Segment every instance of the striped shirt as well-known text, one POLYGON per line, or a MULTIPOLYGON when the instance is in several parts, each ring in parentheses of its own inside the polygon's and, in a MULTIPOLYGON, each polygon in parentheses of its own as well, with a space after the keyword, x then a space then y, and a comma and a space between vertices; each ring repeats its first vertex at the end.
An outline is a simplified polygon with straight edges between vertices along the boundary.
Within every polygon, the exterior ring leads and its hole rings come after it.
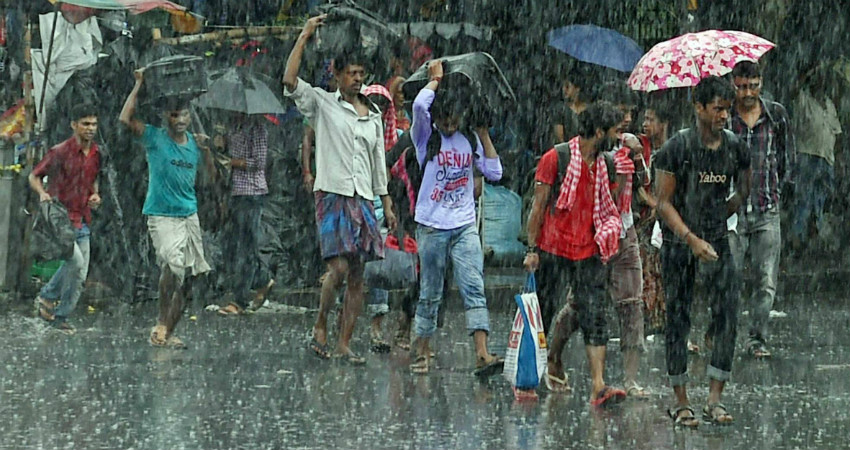
POLYGON ((236 130, 228 135, 228 146, 232 159, 241 159, 246 161, 246 168, 232 168, 232 196, 264 195, 268 193, 265 171, 268 149, 268 132, 264 125, 258 124, 236 130))
POLYGON ((760 99, 762 113, 751 129, 733 107, 730 128, 749 149, 752 171, 750 196, 745 207, 747 212, 754 211, 765 212, 779 206, 782 184, 790 180, 790 166, 793 162, 796 154, 791 126, 784 108, 777 103, 769 102, 760 99))

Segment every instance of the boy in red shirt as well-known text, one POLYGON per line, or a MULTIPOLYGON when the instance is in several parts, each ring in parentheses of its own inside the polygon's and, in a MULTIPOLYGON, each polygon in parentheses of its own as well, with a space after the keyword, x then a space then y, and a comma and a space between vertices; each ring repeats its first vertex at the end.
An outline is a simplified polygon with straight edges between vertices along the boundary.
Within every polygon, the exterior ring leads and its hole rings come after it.
MULTIPOLYGON (((571 290, 577 308, 576 316, 584 337, 592 380, 591 403, 600 406, 625 399, 625 392, 607 386, 603 380, 606 348, 608 338, 605 314, 607 273, 603 263, 617 252, 622 223, 611 192, 616 180, 609 179, 608 162, 602 154, 618 141, 617 127, 624 115, 608 102, 596 102, 579 115, 580 135, 569 140, 570 163, 560 170, 558 149, 552 149, 541 158, 537 169, 534 202, 528 224, 529 247, 524 263, 527 270, 537 273, 538 294, 544 325, 548 327, 557 308, 571 290)), ((570 390, 565 378, 554 374, 563 374, 561 354, 568 337, 555 322, 548 361, 547 385, 563 391, 570 390)))
POLYGON ((65 334, 74 334, 74 327, 67 323, 67 318, 74 309, 79 298, 87 275, 90 256, 90 236, 91 210, 101 204, 97 180, 100 164, 100 157, 97 144, 93 140, 97 132, 97 111, 93 105, 78 105, 72 109, 71 125, 74 135, 67 140, 53 147, 32 171, 28 178, 30 186, 39 196, 41 202, 59 201, 68 211, 69 218, 76 230, 76 240, 73 254, 42 289, 35 301, 40 317, 65 334), (43 186, 42 179, 46 176, 50 177, 47 189, 43 186))

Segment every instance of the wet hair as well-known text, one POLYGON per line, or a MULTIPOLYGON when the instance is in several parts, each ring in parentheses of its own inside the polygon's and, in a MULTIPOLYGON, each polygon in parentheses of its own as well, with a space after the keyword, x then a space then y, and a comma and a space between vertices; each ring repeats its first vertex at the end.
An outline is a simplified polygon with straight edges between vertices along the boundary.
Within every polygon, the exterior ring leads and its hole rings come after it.
POLYGON ((162 97, 155 102, 156 106, 159 111, 164 114, 169 112, 186 110, 190 108, 190 104, 189 101, 183 98, 175 97, 162 97))
POLYGON ((635 92, 630 89, 624 81, 608 81, 598 86, 594 92, 594 101, 606 101, 616 105, 620 105, 635 106, 637 103, 637 96, 635 92))
POLYGON ((594 137, 597 129, 601 129, 606 131, 620 124, 624 118, 624 114, 611 103, 606 101, 597 101, 588 106, 578 117, 581 137, 590 138, 594 137))
POLYGON ((710 76, 701 80, 699 84, 694 88, 693 95, 693 99, 694 103, 698 103, 703 105, 707 105, 718 98, 732 102, 735 98, 735 91, 731 83, 726 79, 716 76, 710 76))
POLYGON ((592 83, 595 79, 595 77, 591 70, 583 66, 573 66, 566 70, 563 81, 568 82, 576 86, 579 90, 578 96, 580 100, 587 102, 592 101, 593 87, 592 83))
POLYGON ((461 118, 464 114, 471 106, 471 86, 466 80, 456 77, 446 77, 441 83, 431 107, 432 118, 436 120, 454 117, 461 118))
POLYGON ((749 61, 742 61, 735 65, 732 71, 732 77, 740 77, 749 79, 752 78, 761 78, 761 72, 759 64, 755 62, 749 61))
POLYGON ((658 121, 662 123, 666 123, 672 127, 674 122, 679 114, 671 105, 669 101, 659 100, 650 100, 645 109, 653 111, 658 121))
POLYGON ((90 103, 81 103, 83 104, 78 104, 72 107, 70 116, 70 120, 75 122, 83 118, 90 117, 98 117, 98 111, 95 105, 90 103))
POLYGON ((337 54, 333 60, 333 69, 335 73, 341 73, 346 68, 351 65, 359 65, 365 68, 367 67, 367 59, 359 52, 352 50, 346 50, 337 54))

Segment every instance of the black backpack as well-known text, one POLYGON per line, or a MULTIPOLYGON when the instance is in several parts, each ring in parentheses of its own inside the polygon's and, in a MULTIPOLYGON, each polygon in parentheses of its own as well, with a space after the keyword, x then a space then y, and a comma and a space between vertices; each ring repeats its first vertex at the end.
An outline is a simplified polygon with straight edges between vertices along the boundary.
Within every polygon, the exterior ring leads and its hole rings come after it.
MULTIPOLYGON (((559 196, 562 183, 571 160, 571 151, 568 143, 559 143, 553 148, 557 151, 558 157, 558 167, 557 178, 554 186, 549 198, 550 210, 550 214, 555 214, 557 200, 559 196)), ((615 179, 616 175, 616 167, 611 152, 602 152, 608 173, 609 182, 615 179)))

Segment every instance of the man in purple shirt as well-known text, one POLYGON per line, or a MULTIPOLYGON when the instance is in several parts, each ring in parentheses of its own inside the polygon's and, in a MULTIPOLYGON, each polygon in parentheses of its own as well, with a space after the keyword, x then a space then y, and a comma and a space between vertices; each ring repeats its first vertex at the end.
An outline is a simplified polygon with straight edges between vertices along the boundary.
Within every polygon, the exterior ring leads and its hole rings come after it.
POLYGON ((268 131, 260 118, 240 114, 237 118, 235 128, 227 137, 226 143, 231 156, 232 182, 232 195, 229 208, 232 222, 230 243, 235 264, 233 292, 235 301, 218 310, 219 314, 225 316, 242 314, 248 308, 255 310, 261 307, 274 282, 260 257, 260 242, 262 238, 262 225, 261 220, 268 189, 265 174, 265 169, 268 151, 268 131), (256 284, 258 288, 252 299, 250 291, 256 284))
POLYGON ((437 328, 437 315, 443 295, 443 288, 447 259, 452 259, 455 278, 463 298, 468 331, 474 340, 476 355, 476 376, 489 376, 502 372, 504 360, 488 352, 487 337, 489 333, 489 314, 484 293, 483 268, 483 254, 475 220, 473 163, 488 180, 498 181, 502 175, 502 167, 486 126, 476 127, 476 142, 470 142, 459 130, 462 118, 446 94, 434 103, 443 75, 442 61, 436 60, 428 65, 430 81, 417 95, 413 107, 412 137, 422 175, 415 211, 416 231, 420 260, 420 294, 414 322, 416 342, 412 346, 417 356, 410 368, 414 373, 427 374, 430 369, 430 339, 437 328), (433 133, 439 133, 440 142, 439 151, 429 152, 433 145, 428 145, 433 133))

